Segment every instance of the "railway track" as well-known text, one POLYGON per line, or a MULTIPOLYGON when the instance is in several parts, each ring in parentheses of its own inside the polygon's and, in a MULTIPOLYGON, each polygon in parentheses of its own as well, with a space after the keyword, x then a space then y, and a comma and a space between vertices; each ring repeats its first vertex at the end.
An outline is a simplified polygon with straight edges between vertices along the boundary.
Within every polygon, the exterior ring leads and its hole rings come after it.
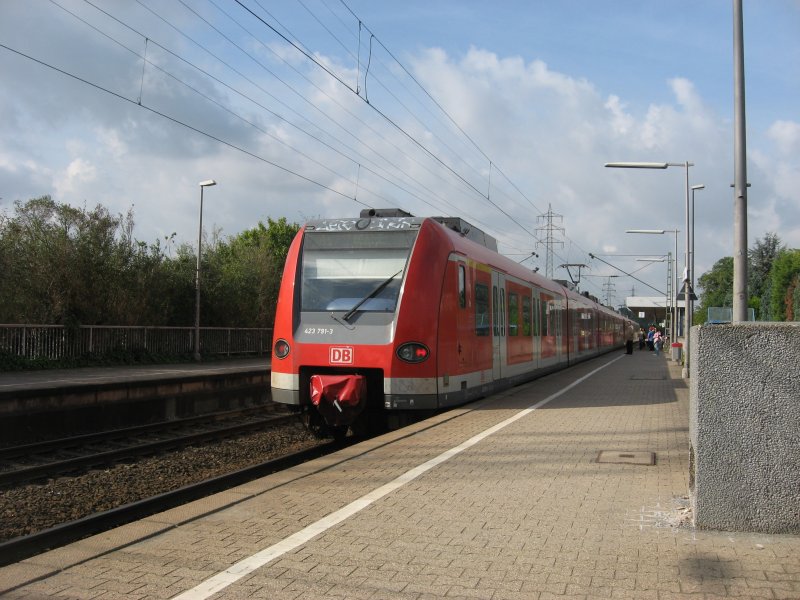
POLYGON ((163 493, 46 529, 32 534, 11 539, 0 543, 0 566, 20 561, 42 552, 124 524, 189 502, 319 457, 344 447, 356 440, 349 440, 344 442, 330 442, 289 454, 252 466, 163 493))
POLYGON ((230 411, 110 431, 106 431, 0 449, 0 488, 62 475, 79 473, 99 466, 132 460, 140 457, 237 435, 250 431, 281 425, 296 418, 268 404, 269 408, 260 407, 230 411))

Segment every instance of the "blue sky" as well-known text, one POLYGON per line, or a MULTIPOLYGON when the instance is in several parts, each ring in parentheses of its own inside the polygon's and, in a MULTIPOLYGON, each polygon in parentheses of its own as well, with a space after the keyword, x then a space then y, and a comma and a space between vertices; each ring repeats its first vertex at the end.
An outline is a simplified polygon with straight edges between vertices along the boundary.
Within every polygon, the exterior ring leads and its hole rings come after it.
MULTIPOLYGON (((207 191, 204 218, 208 235, 233 235, 271 217, 300 222, 316 216, 351 216, 365 206, 400 206, 418 215, 460 215, 499 238, 501 250, 520 261, 533 250, 541 256, 524 263, 545 270, 542 214, 551 207, 563 232, 553 263, 587 263, 590 267, 581 287, 603 298, 611 286, 609 303, 617 305, 629 294, 656 294, 631 277, 603 278, 618 272, 587 256, 596 253, 660 290, 666 277, 664 265, 637 262, 634 255, 656 256, 674 248, 674 237, 624 234, 631 228, 679 229, 679 260, 683 266, 684 172, 603 169, 608 161, 692 161, 691 183, 707 186, 697 194, 696 269, 699 275, 732 251, 733 109, 732 4, 721 0, 660 2, 622 1, 525 2, 316 0, 260 0, 108 1, 97 4, 107 15, 83 0, 6 0, 0 4, 0 43, 16 51, 0 47, 0 210, 11 215, 13 202, 47 194, 76 206, 104 204, 117 214, 134 208, 137 238, 150 242, 175 232, 177 242, 196 243, 199 181, 214 177, 220 185, 207 191), (105 92, 21 56, 20 52, 104 88, 105 92)), ((750 245, 770 230, 792 247, 800 247, 800 5, 796 0, 744 1, 747 102, 750 245)))

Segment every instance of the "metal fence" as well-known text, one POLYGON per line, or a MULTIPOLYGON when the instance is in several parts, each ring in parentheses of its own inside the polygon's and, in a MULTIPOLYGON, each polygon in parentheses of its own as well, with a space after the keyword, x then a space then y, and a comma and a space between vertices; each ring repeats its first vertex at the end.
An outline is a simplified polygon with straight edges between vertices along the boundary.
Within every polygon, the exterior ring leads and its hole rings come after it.
MULTIPOLYGON (((723 324, 732 322, 733 309, 730 307, 709 307, 707 310, 707 324, 723 324)), ((754 308, 747 308, 747 321, 755 321, 755 317, 754 308)))
MULTIPOLYGON (((120 351, 132 352, 141 351, 153 354, 180 355, 193 353, 195 331, 193 327, 86 326, 68 327, 57 325, 16 325, 0 324, 0 352, 31 359, 44 358, 53 360, 80 357, 89 355, 100 356, 120 351)), ((271 348, 272 328, 228 328, 202 327, 200 331, 200 350, 203 355, 266 355, 271 348)))

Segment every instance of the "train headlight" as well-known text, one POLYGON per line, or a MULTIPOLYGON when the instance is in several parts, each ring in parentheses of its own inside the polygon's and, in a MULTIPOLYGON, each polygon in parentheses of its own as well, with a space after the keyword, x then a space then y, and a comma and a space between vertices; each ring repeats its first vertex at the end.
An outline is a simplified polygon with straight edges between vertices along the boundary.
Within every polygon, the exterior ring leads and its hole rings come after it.
POLYGON ((411 342, 400 345, 396 352, 397 356, 402 360, 409 363, 419 363, 425 361, 428 357, 430 353, 429 349, 423 344, 415 342, 411 342))
POLYGON ((274 354, 277 358, 282 359, 288 355, 290 351, 290 346, 288 342, 282 339, 276 341, 274 348, 274 354))

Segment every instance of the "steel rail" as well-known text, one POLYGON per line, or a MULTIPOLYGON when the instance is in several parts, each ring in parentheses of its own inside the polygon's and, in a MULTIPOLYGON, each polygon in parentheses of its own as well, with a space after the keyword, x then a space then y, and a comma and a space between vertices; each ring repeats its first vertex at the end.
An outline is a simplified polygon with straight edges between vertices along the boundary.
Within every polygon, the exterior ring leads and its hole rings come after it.
POLYGON ((251 430, 280 425, 297 419, 295 415, 276 416, 234 425, 151 442, 141 443, 125 447, 52 462, 45 463, 8 471, 0 472, 0 486, 7 486, 83 469, 166 450, 218 439, 251 430))
POLYGON ((30 535, 17 537, 0 543, 0 567, 20 561, 40 553, 116 527, 175 507, 270 474, 325 455, 359 441, 350 438, 344 442, 330 442, 227 474, 105 511, 53 527, 30 535))
POLYGON ((30 456, 40 453, 71 448, 97 442, 103 442, 138 435, 161 432, 176 428, 199 423, 217 421, 238 416, 244 416, 263 412, 269 414, 276 414, 280 412, 277 405, 270 403, 259 406, 243 408, 227 411, 221 411, 188 417, 129 427, 95 432, 73 436, 0 448, 0 461, 7 460, 22 456, 30 456))

